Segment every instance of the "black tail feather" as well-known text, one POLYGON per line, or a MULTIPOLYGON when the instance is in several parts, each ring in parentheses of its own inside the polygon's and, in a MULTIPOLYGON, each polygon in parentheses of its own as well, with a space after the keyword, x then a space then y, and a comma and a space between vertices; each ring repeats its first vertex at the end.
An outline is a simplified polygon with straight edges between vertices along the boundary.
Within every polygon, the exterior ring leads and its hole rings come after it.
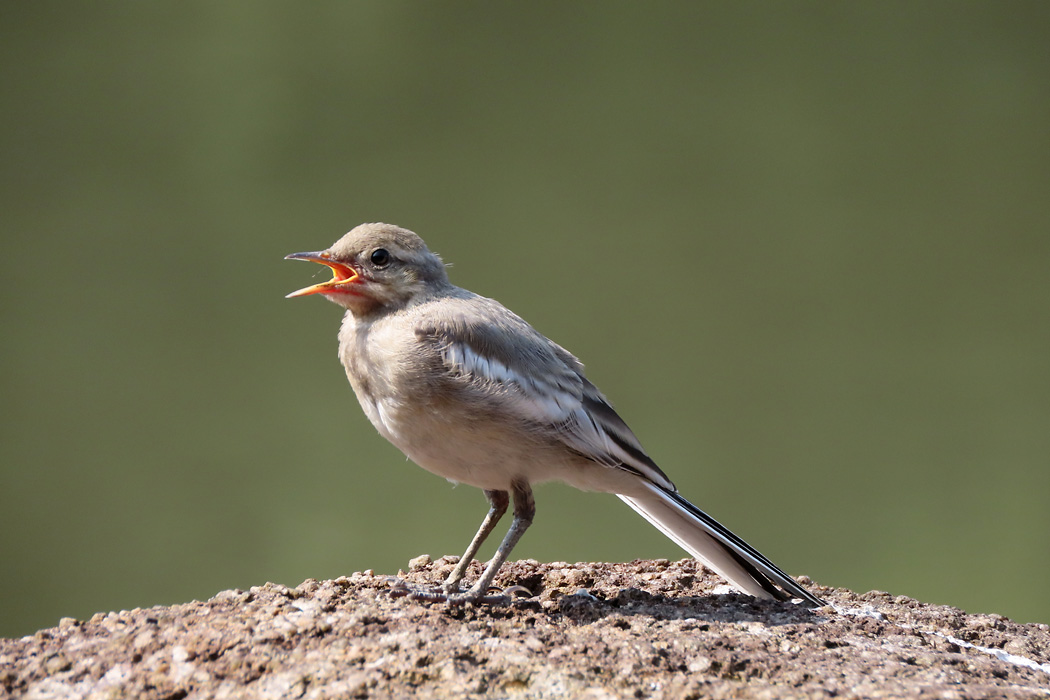
POLYGON ((758 582, 765 591, 778 600, 785 600, 798 597, 813 607, 822 607, 827 603, 808 592, 767 558, 727 528, 684 498, 676 492, 664 491, 672 500, 733 546, 720 542, 728 554, 758 582))

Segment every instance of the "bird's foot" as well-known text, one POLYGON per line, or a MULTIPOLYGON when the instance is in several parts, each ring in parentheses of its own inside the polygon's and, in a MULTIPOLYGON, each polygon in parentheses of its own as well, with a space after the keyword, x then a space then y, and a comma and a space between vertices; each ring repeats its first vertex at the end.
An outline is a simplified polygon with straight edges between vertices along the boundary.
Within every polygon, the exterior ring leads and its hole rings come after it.
POLYGON ((429 603, 445 603, 453 607, 469 604, 474 605, 508 605, 515 596, 532 596, 531 592, 523 586, 512 586, 502 591, 493 592, 489 589, 483 592, 474 588, 464 591, 457 587, 453 588, 445 586, 430 589, 411 586, 401 578, 391 580, 390 588, 382 593, 394 598, 400 598, 404 597, 418 602, 429 603))

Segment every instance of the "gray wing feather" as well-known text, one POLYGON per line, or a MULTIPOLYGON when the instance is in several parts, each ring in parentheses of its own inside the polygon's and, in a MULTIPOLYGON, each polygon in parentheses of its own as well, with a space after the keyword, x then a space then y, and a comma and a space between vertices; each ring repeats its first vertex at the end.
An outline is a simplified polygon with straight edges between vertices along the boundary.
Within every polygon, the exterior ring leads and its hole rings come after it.
POLYGON ((674 486, 646 453, 633 433, 597 388, 585 378, 582 364, 576 357, 538 332, 523 320, 492 300, 477 297, 463 300, 471 308, 436 319, 431 316, 415 331, 420 341, 433 344, 450 376, 482 402, 497 405, 502 412, 517 416, 521 421, 546 431, 574 452, 605 466, 629 471, 674 492, 674 486))

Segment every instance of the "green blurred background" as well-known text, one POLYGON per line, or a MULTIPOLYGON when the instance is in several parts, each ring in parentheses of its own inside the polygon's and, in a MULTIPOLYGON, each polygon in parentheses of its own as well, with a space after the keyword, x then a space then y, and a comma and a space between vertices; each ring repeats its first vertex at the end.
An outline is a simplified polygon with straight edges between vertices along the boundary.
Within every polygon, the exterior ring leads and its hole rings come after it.
MULTIPOLYGON (((283 294, 322 278, 324 272, 282 260, 285 253, 323 248, 360 221, 383 220, 415 229, 450 263, 454 282, 504 302, 577 355, 682 491, 792 573, 863 591, 878 589, 1028 621, 1050 622, 1050 470, 1050 4, 1042 2, 732 3, 82 3, 6 3, 0 13, 2 227, 2 442, 0 448, 0 635, 14 636, 99 611, 204 599, 223 589, 402 568, 413 555, 460 554, 486 510, 481 492, 448 484, 410 464, 376 434, 361 413, 335 356, 339 309, 317 298, 285 300, 283 294)), ((514 555, 549 561, 682 557, 683 553, 614 498, 551 485, 538 489, 539 518, 514 555)))

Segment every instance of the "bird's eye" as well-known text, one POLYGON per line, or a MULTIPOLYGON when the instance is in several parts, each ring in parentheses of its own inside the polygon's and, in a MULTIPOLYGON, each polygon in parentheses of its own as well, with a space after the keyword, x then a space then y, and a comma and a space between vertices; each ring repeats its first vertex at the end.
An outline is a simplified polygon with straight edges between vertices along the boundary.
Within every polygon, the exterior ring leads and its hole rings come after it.
POLYGON ((377 267, 385 267, 390 261, 391 255, 386 249, 378 248, 371 253, 370 260, 373 265, 377 267))

